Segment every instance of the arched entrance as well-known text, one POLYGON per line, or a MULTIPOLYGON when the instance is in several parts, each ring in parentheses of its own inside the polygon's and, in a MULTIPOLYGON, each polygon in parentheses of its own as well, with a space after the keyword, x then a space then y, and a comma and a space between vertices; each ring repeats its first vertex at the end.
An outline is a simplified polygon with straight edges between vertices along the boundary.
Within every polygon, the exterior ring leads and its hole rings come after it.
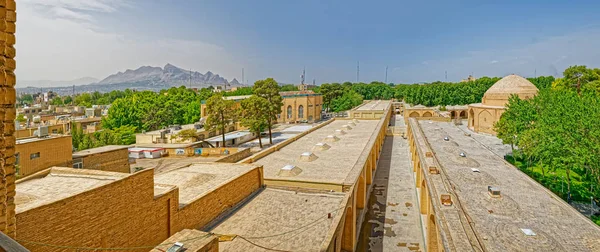
POLYGON ((464 110, 460 112, 460 118, 464 119, 467 118, 466 115, 466 110, 465 112, 464 110))
POLYGON ((470 109, 469 112, 469 118, 468 122, 469 120, 468 126, 470 127, 474 127, 474 113, 473 109, 470 109))
POLYGON ((485 110, 484 110, 479 113, 477 117, 478 121, 477 120, 478 124, 477 131, 490 132, 492 129, 494 121, 494 119, 492 115, 489 111, 485 110))
POLYGON ((287 119, 291 119, 292 117, 292 107, 290 104, 287 108, 287 119))
POLYGON ((422 117, 432 117, 432 113, 430 112, 427 112, 423 113, 422 117))
POLYGON ((427 196, 428 193, 426 185, 425 180, 422 180, 420 191, 420 210, 421 214, 427 214, 427 205, 428 207, 427 201, 428 197, 427 196))
POLYGON ((450 116, 451 114, 451 118, 455 118, 456 116, 456 112, 455 111, 451 111, 450 116))
POLYGON ((427 250, 430 251, 438 251, 438 236, 437 227, 434 214, 430 214, 428 219, 427 232, 427 250))
POLYGON ((419 113, 415 111, 416 112, 411 112, 409 115, 409 117, 420 117, 419 113))
POLYGON ((298 119, 300 119, 304 118, 304 109, 303 105, 300 105, 298 108, 298 119))

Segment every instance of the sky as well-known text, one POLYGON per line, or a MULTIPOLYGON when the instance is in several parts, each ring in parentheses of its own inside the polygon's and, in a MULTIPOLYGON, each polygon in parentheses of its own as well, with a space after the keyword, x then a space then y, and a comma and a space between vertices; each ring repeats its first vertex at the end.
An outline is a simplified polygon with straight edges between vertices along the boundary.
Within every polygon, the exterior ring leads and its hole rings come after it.
POLYGON ((327 83, 357 80, 357 64, 360 69, 358 78, 360 82, 384 81, 387 67, 387 82, 412 83, 438 81, 458 81, 469 76, 502 76, 514 73, 528 77, 547 75, 560 76, 565 68, 574 64, 600 68, 600 14, 600 1, 509 0, 497 1, 424 1, 285 0, 196 0, 155 1, 151 0, 19 0, 17 8, 17 79, 66 81, 84 77, 104 78, 111 74, 148 65, 161 67, 168 63, 186 69, 202 72, 211 71, 231 80, 236 77, 241 82, 243 67, 247 84, 270 76, 283 83, 299 83, 302 70, 306 68, 306 82, 327 83))

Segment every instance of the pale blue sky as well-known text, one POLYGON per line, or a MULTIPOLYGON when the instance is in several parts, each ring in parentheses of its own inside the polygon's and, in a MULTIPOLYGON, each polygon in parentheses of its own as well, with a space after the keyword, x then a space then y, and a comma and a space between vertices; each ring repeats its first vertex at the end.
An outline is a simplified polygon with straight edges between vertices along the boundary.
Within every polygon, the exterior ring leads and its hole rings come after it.
POLYGON ((514 73, 526 76, 559 74, 569 65, 578 64, 600 67, 600 14, 600 1, 553 1, 549 0, 521 1, 299 1, 276 0, 234 1, 68 0, 20 0, 17 25, 18 77, 24 80, 48 79, 66 80, 89 76, 102 79, 110 74, 143 65, 162 66, 167 63, 202 72, 211 71, 230 79, 241 78, 241 69, 245 68, 246 78, 249 82, 270 76, 287 83, 299 83, 302 68, 306 67, 307 83, 316 78, 317 83, 356 81, 356 62, 360 61, 360 81, 383 80, 388 65, 388 82, 408 83, 444 80, 444 71, 448 71, 448 81, 457 81, 472 73, 476 76, 499 76, 514 73))

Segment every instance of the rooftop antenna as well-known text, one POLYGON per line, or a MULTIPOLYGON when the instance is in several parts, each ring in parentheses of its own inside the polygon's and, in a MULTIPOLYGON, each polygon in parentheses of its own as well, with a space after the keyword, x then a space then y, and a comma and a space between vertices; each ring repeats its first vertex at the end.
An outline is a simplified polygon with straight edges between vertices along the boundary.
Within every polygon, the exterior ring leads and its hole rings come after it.
POLYGON ((305 68, 304 66, 303 72, 301 76, 301 84, 304 85, 305 77, 305 68))
POLYGON ((537 69, 534 69, 534 78, 537 78, 537 69))
POLYGON ((385 83, 387 83, 388 71, 388 66, 386 66, 385 75, 385 83))
POLYGON ((73 105, 73 103, 75 95, 75 85, 73 85, 72 90, 72 94, 71 105, 73 105))
POLYGON ((245 85, 244 78, 244 68, 242 68, 242 84, 245 85))
POLYGON ((445 71, 445 82, 447 82, 447 71, 445 71))
POLYGON ((315 81, 316 81, 313 77, 313 86, 315 86, 315 81))
POLYGON ((357 84, 359 81, 359 61, 357 61, 357 67, 356 80, 357 84))

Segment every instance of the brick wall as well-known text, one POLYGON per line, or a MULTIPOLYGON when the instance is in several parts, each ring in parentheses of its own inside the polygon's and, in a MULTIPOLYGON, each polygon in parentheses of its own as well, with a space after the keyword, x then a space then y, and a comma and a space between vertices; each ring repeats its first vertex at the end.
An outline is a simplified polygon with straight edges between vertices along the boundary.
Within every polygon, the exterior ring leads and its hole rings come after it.
POLYGON ((15 151, 14 120, 16 116, 16 111, 15 107, 16 95, 14 87, 16 83, 16 78, 14 72, 16 65, 14 58, 16 53, 14 46, 15 42, 16 20, 16 4, 14 0, 0 0, 0 53, 0 62, 2 66, 0 69, 0 172, 0 231, 12 237, 16 236, 15 225, 15 207, 14 203, 15 189, 15 151))
POLYGON ((62 249, 38 245, 26 242, 32 241, 63 246, 105 248, 130 247, 145 246, 137 250, 127 251, 148 251, 175 233, 184 229, 200 228, 208 224, 220 215, 262 187, 262 167, 259 167, 202 196, 180 209, 178 196, 180 190, 176 188, 156 198, 154 192, 153 170, 144 170, 112 183, 53 203, 18 213, 16 218, 20 236, 17 241, 32 251, 65 251, 62 249))
POLYGON ((71 163, 72 157, 72 141, 71 136, 62 136, 60 137, 50 138, 16 145, 16 151, 19 155, 19 170, 18 174, 21 178, 35 173, 53 166, 67 166, 71 163), (31 155, 39 152, 39 158, 32 159, 31 155))
MULTIPOLYGON (((230 152, 230 154, 220 159, 214 161, 217 162, 230 163, 234 163, 252 155, 251 149, 249 148, 234 148, 237 150, 234 152, 230 152)), ((235 149, 233 148, 226 148, 229 149, 235 149)))
POLYGON ((83 157, 83 168, 86 169, 119 172, 126 173, 130 173, 129 159, 128 154, 129 154, 128 149, 123 149, 117 150, 95 154, 94 154, 83 157))

